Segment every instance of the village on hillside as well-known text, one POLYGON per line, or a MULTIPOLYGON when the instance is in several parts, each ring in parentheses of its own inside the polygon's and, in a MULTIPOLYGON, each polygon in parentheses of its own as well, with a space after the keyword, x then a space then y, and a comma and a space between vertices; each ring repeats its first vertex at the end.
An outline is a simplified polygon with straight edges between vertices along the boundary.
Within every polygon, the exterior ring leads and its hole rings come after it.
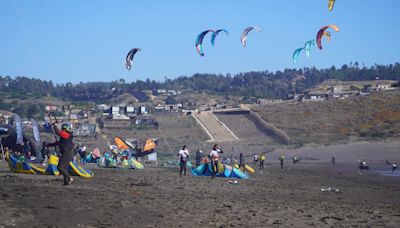
MULTIPOLYGON (((231 101, 226 98, 212 99, 188 99, 188 97, 193 96, 194 91, 181 91, 173 90, 160 89, 153 91, 148 91, 150 99, 148 102, 139 102, 135 99, 109 103, 110 104, 82 104, 78 105, 70 104, 63 105, 45 104, 45 110, 49 113, 55 113, 59 122, 70 122, 75 126, 75 136, 96 136, 96 128, 115 128, 119 129, 150 128, 157 128, 159 124, 154 115, 172 114, 189 115, 206 111, 210 111, 239 108, 241 103, 239 99, 231 101)), ((293 103, 313 101, 323 101, 333 99, 345 99, 352 96, 366 96, 372 93, 377 92, 398 89, 397 82, 389 80, 359 81, 348 81, 328 80, 315 87, 307 90, 301 94, 293 94, 285 100, 259 98, 249 105, 263 105, 285 103, 293 103)), ((7 124, 12 118, 12 113, 4 111, 0 113, 0 123, 7 124)), ((22 122, 25 128, 30 128, 31 124, 30 120, 26 120, 22 122)), ((41 126, 45 125, 45 119, 49 120, 47 116, 42 119, 37 119, 41 126)), ((198 93, 194 97, 199 98, 198 93)), ((207 96, 204 92, 200 94, 207 96)))

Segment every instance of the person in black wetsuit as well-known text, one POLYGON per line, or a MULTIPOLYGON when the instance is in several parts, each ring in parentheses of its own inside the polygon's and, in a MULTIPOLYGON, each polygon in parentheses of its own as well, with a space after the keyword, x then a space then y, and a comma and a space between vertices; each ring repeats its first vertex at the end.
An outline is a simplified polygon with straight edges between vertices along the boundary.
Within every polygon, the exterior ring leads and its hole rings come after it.
POLYGON ((73 134, 72 129, 72 125, 69 123, 63 123, 61 129, 61 131, 54 123, 54 129, 56 134, 60 137, 58 141, 51 143, 47 144, 47 147, 57 146, 59 147, 61 156, 57 167, 59 171, 63 174, 64 180, 64 185, 70 185, 73 180, 68 172, 68 170, 69 162, 73 159, 74 153, 73 134))

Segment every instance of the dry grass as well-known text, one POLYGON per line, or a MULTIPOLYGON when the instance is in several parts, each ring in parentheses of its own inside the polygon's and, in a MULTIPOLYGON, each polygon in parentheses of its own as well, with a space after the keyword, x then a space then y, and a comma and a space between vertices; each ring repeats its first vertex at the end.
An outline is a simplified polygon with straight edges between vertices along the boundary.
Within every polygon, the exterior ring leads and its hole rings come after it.
POLYGON ((400 90, 377 93, 366 96, 359 96, 353 97, 343 100, 335 100, 320 102, 313 102, 290 104, 280 104, 265 106, 259 106, 252 108, 257 112, 268 122, 285 131, 291 137, 292 141, 295 145, 301 145, 310 143, 323 144, 327 145, 332 144, 349 142, 351 140, 366 140, 399 139, 400 135, 400 90))

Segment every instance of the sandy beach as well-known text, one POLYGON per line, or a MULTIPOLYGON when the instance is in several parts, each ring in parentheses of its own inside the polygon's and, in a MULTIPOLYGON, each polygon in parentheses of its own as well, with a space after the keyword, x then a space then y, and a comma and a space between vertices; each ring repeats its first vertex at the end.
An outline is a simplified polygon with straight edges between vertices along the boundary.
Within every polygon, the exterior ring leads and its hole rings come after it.
MULTIPOLYGON (((250 174, 250 179, 246 180, 235 179, 239 184, 227 183, 232 179, 189 176, 178 178, 178 167, 169 167, 146 165, 144 170, 100 169, 93 164, 85 166, 95 171, 95 178, 89 179, 76 178, 72 186, 62 187, 62 177, 21 174, 11 173, 5 163, 0 163, 0 206, 1 212, 0 227, 188 227, 373 227, 400 227, 400 177, 389 177, 370 172, 359 174, 356 163, 348 162, 337 153, 337 164, 333 167, 329 161, 317 156, 322 151, 337 151, 337 146, 320 148, 318 153, 312 153, 304 149, 297 149, 298 154, 305 153, 317 159, 303 160, 295 165, 287 158, 283 171, 273 157, 281 151, 274 151, 268 158, 266 171, 250 174), (322 192, 321 188, 338 188, 339 192, 322 192)), ((398 144, 384 144, 368 144, 344 145, 339 147, 354 154, 354 158, 362 155, 371 160, 372 164, 380 164, 381 157, 359 152, 359 146, 371 148, 385 147, 393 158, 399 155, 398 144)), ((289 157, 295 151, 287 151, 289 157)), ((390 169, 382 165, 381 169, 390 169)), ((325 155, 327 159, 331 156, 325 155)))

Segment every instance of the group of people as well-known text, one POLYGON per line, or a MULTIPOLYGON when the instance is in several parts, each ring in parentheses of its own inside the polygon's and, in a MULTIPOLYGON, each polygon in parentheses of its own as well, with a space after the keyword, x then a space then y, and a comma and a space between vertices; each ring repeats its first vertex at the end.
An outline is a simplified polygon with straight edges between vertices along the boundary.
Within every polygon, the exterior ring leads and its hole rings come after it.
MULTIPOLYGON (((224 152, 219 148, 218 144, 215 144, 212 149, 208 156, 208 158, 210 161, 212 165, 213 171, 212 176, 213 180, 218 172, 219 154, 224 152)), ((180 177, 182 177, 182 173, 185 177, 187 174, 187 164, 190 155, 186 145, 183 145, 182 149, 179 151, 178 156, 180 167, 180 177)), ((202 152, 200 149, 196 152, 196 166, 199 166, 203 157, 202 152)))
MULTIPOLYGON (((246 172, 246 165, 243 153, 240 153, 238 161, 234 160, 232 156, 231 159, 220 158, 219 154, 224 152, 219 148, 218 144, 215 144, 210 152, 206 158, 204 158, 203 151, 199 149, 197 150, 195 158, 196 163, 196 167, 201 165, 202 162, 205 163, 211 162, 213 170, 212 178, 214 178, 218 172, 218 163, 220 162, 229 164, 234 161, 238 162, 238 168, 246 172)), ((178 153, 178 157, 180 168, 179 176, 182 177, 182 175, 187 176, 187 163, 189 160, 190 154, 188 149, 186 145, 183 145, 182 149, 178 153)), ((263 171, 265 168, 265 162, 267 158, 264 152, 259 155, 255 154, 253 157, 253 167, 256 168, 258 164, 259 171, 263 171)), ((282 170, 284 167, 284 160, 285 158, 283 154, 279 157, 281 168, 282 170)))

